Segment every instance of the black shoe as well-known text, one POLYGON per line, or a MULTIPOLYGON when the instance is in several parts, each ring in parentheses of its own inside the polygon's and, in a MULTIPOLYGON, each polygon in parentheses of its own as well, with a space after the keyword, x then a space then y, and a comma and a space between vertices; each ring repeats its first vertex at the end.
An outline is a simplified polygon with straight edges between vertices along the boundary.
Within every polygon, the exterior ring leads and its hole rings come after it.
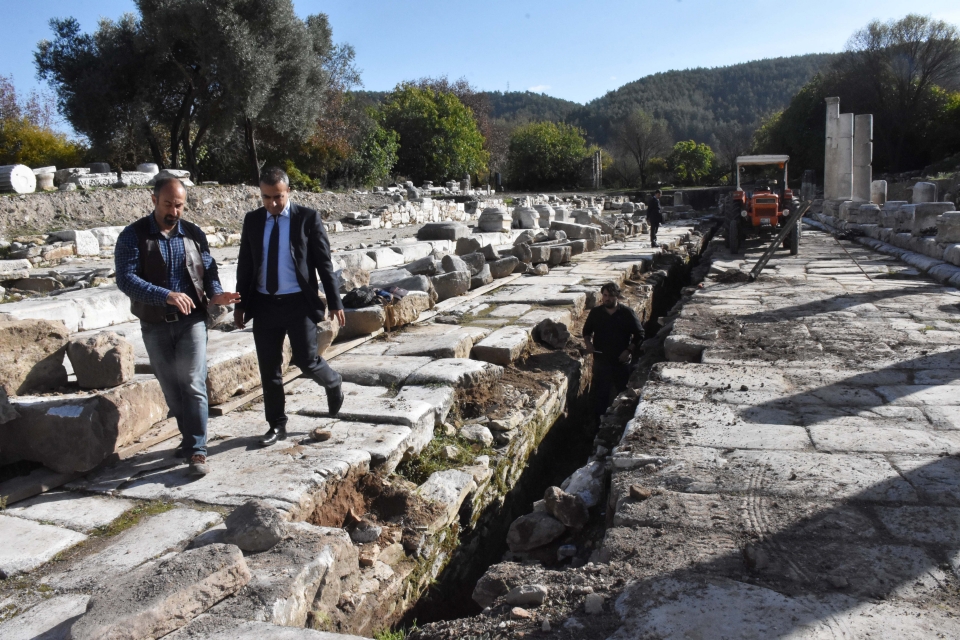
POLYGON ((329 416, 333 417, 337 416, 344 402, 344 396, 341 384, 326 390, 329 416))
POLYGON ((184 445, 181 441, 181 443, 174 451, 174 457, 181 459, 186 459, 191 457, 190 455, 184 447, 184 445))
POLYGON ((259 441, 261 446, 269 446, 274 444, 280 440, 285 440, 287 436, 285 425, 284 426, 276 427, 271 426, 270 428, 259 441))

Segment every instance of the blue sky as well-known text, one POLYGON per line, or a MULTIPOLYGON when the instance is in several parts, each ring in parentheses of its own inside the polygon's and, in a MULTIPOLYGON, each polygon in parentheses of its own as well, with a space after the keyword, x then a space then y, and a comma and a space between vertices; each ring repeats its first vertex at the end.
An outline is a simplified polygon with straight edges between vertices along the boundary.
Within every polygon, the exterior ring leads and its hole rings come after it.
MULTIPOLYGON (((721 66, 761 58, 841 50, 849 36, 872 19, 899 18, 909 11, 933 16, 960 25, 960 0, 869 1, 807 0, 803 3, 745 0, 734 3, 709 0, 665 0, 654 2, 615 0, 489 0, 478 2, 371 0, 295 0, 295 8, 302 17, 320 11, 329 14, 336 41, 353 44, 366 90, 387 90, 404 80, 428 76, 464 77, 481 90, 531 90, 583 103, 647 74, 674 69, 721 66)), ((85 32, 94 30, 100 17, 115 18, 135 8, 132 0, 47 0, 39 4, 3 0, 4 19, 0 25, 0 74, 13 76, 18 89, 25 92, 38 87, 32 58, 38 41, 51 35, 47 21, 52 17, 76 16, 85 32)))

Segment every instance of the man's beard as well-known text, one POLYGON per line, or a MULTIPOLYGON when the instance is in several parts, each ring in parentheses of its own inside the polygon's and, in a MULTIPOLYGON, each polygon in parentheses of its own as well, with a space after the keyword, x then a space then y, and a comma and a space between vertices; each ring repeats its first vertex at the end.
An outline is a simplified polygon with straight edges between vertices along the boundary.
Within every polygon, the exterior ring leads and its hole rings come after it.
POLYGON ((613 308, 617 305, 617 301, 615 300, 611 300, 613 301, 605 302, 603 303, 606 308, 613 308))
POLYGON ((173 226, 177 223, 179 218, 175 216, 169 214, 164 216, 164 223, 169 226, 173 226))

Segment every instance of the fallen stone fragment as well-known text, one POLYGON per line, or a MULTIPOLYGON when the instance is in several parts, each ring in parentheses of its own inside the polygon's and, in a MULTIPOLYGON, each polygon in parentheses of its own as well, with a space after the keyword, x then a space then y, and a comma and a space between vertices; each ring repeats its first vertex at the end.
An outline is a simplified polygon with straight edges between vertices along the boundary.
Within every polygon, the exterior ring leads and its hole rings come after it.
POLYGON ((528 551, 550 543, 565 533, 565 526, 549 514, 540 512, 535 512, 516 519, 510 526, 507 537, 507 543, 511 551, 516 552, 528 551))
POLYGON ((518 258, 514 256, 508 256, 488 263, 491 275, 494 279, 498 279, 506 277, 514 272, 520 262, 518 258))
POLYGON ((484 264, 477 274, 474 275, 471 279, 470 290, 475 289, 493 282, 493 278, 489 264, 484 264))
POLYGON ((225 522, 227 529, 223 539, 226 543, 235 545, 244 551, 253 552, 265 551, 271 548, 282 540, 285 534, 285 522, 280 511, 262 500, 250 500, 236 509, 226 518, 225 522))
POLYGON ((547 264, 542 263, 528 269, 527 268, 527 273, 538 276, 543 276, 548 275, 549 271, 547 264))
POLYGON ((538 584, 517 586, 506 594, 506 602, 511 605, 518 606, 532 606, 536 607, 543 604, 548 594, 548 587, 538 584))
POLYGON ((545 491, 544 499, 547 512, 569 528, 576 530, 583 528, 589 519, 588 508, 580 496, 567 493, 557 487, 550 487, 545 491))
POLYGON ((319 442, 323 442, 329 440, 332 436, 332 431, 326 428, 322 427, 318 427, 311 432, 311 438, 315 441, 319 442))
POLYGON ((483 254, 478 251, 477 251, 461 256, 461 260, 466 264, 469 269, 471 276, 476 276, 480 274, 486 264, 486 260, 483 254))
POLYGON ((640 485, 631 485, 629 488, 629 492, 630 498, 637 501, 641 501, 649 499, 654 493, 649 489, 640 485))
POLYGON ((457 240, 455 252, 457 256, 463 256, 478 251, 481 247, 480 243, 477 239, 470 237, 464 237, 457 240))
POLYGON ((71 629, 72 640, 138 640, 146 638, 159 638, 179 628, 223 599, 236 592, 250 581, 251 575, 239 548, 232 545, 212 544, 201 548, 183 552, 173 557, 145 567, 113 583, 102 593, 94 596, 89 603, 87 612, 71 629))
POLYGON ((591 593, 586 596, 584 604, 585 613, 592 615, 602 613, 605 598, 599 594, 591 593))
POLYGON ((466 425, 460 429, 460 436, 471 442, 476 442, 488 447, 493 444, 493 436, 489 428, 482 425, 466 425))
POLYGON ((112 331, 104 331, 90 337, 69 342, 67 346, 67 353, 77 378, 78 385, 82 388, 91 389, 115 387, 131 379, 135 372, 135 355, 134 346, 112 331))
POLYGON ((534 339, 554 349, 561 349, 565 347, 570 338, 570 334, 566 325, 562 323, 558 323, 548 318, 543 320, 534 327, 533 334, 534 339))
POLYGON ((358 558, 359 560, 359 566, 364 567, 372 567, 379 558, 380 554, 380 548, 377 544, 372 544, 360 550, 358 558))
POLYGON ((524 609, 520 607, 515 607, 511 609, 511 618, 516 619, 529 619, 533 617, 531 613, 524 609))
POLYGON ((359 544, 374 542, 379 538, 382 532, 382 527, 368 520, 361 520, 350 533, 350 536, 353 541, 359 544))
POLYGON ((345 309, 345 324, 339 331, 339 336, 343 339, 350 339, 356 337, 373 333, 383 328, 385 320, 385 313, 383 307, 378 305, 356 309, 345 309))

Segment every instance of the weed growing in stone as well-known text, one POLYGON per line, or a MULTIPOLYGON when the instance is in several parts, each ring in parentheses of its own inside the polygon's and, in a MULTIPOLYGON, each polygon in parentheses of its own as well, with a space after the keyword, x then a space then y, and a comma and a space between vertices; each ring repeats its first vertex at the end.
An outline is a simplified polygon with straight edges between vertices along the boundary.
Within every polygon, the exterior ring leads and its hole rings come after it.
POLYGON ((458 436, 446 436, 442 430, 437 429, 433 439, 418 457, 401 463, 397 468, 396 473, 418 485, 423 483, 435 472, 455 468, 472 465, 476 457, 483 455, 494 456, 496 452, 491 448, 481 446, 458 436), (452 458, 448 457, 447 446, 456 449, 456 453, 452 458))
POLYGON ((137 524, 144 518, 160 514, 173 509, 175 505, 172 503, 160 501, 161 502, 144 502, 140 503, 120 516, 108 525, 101 526, 96 528, 91 535, 99 537, 113 537, 137 524))

